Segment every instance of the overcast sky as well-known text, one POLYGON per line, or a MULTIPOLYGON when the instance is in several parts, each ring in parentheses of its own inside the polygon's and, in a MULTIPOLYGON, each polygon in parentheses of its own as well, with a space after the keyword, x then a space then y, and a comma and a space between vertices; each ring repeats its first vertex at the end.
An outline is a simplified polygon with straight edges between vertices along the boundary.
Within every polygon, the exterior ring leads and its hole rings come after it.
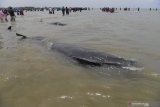
POLYGON ((113 7, 111 6, 116 7, 144 7, 148 8, 149 7, 153 7, 157 8, 158 6, 160 9, 160 0, 0 0, 0 5, 1 7, 16 6, 42 6, 40 7, 45 6, 55 6, 53 7, 58 6, 56 7, 61 6, 81 6, 86 7, 84 6, 91 7, 101 7, 108 6, 113 7))

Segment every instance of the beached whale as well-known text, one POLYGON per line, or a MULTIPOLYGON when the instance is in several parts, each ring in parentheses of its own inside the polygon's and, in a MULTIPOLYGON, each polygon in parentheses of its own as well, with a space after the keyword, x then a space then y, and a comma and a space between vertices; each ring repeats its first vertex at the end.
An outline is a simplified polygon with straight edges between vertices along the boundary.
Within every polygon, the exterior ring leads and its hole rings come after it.
MULTIPOLYGON (((96 66, 112 66, 128 69, 132 68, 137 68, 139 65, 136 61, 127 59, 120 57, 105 53, 101 52, 98 52, 94 50, 73 45, 69 44, 59 43, 49 43, 49 47, 50 49, 58 52, 73 59, 82 64, 96 66)), ((30 38, 32 39, 40 41, 43 41, 44 38, 42 37, 33 37, 35 38, 30 38)), ((21 39, 26 39, 27 37, 23 35, 19 34, 17 34, 17 36, 21 36, 23 38, 21 39)), ((136 70, 138 69, 134 69, 136 70)))

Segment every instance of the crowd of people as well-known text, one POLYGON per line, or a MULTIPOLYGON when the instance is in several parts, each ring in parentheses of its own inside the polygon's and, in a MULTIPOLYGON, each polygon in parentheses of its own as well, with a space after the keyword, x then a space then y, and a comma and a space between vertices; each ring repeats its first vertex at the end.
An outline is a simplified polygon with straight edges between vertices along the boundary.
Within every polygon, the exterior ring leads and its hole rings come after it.
POLYGON ((91 10, 89 9, 91 8, 87 7, 82 8, 84 7, 70 7, 54 8, 52 7, 38 8, 31 7, 27 8, 15 8, 9 7, 7 8, 0 8, 0 21, 3 22, 8 22, 8 18, 6 17, 10 16, 10 21, 13 21, 11 22, 15 21, 16 16, 17 15, 22 15, 23 17, 24 13, 25 10, 25 12, 30 11, 43 11, 45 10, 49 12, 49 14, 54 14, 55 12, 55 10, 60 11, 62 11, 62 16, 68 15, 72 12, 81 12, 83 10, 91 10), (16 12, 16 15, 15 14, 16 12))
MULTIPOLYGON (((15 13, 17 13, 17 15, 21 15, 22 16, 24 15, 24 11, 45 11, 43 10, 49 11, 49 14, 54 14, 55 12, 55 10, 60 11, 62 11, 62 16, 68 15, 72 12, 81 12, 83 10, 92 10, 88 7, 65 7, 59 8, 61 7, 57 8, 53 7, 37 8, 32 7, 24 8, 15 8, 10 7, 6 8, 0 8, 0 21, 3 22, 8 22, 8 18, 6 17, 10 16, 10 21, 15 21, 15 17, 16 17, 15 13)), ((113 13, 117 10, 119 9, 117 8, 103 7, 105 8, 101 8, 99 9, 103 12, 107 12, 108 14, 108 12, 113 13)), ((122 10, 126 11, 130 11, 132 9, 125 7, 127 8, 119 8, 120 12, 122 10)), ((150 12, 151 11, 153 10, 158 11, 157 7, 156 9, 149 8, 150 12)), ((137 8, 137 11, 140 11, 140 8, 137 8)))
POLYGON ((108 12, 113 13, 115 12, 115 9, 113 8, 105 7, 101 9, 103 13, 104 12, 108 12))
MULTIPOLYGON (((119 9, 117 8, 103 7, 105 8, 101 8, 99 9, 103 11, 101 12, 106 12, 109 13, 107 12, 113 13, 117 10, 119 9)), ((123 11, 121 10, 126 11, 131 11, 131 8, 124 7, 126 8, 119 8, 120 11, 123 11)), ((154 10, 157 11, 158 11, 158 8, 153 9, 155 8, 149 8, 150 12, 151 11, 153 10, 154 12, 154 10)), ((134 8, 133 10, 141 11, 140 10, 139 6, 138 8, 134 8)))
POLYGON ((74 7, 68 7, 56 8, 52 8, 50 7, 46 10, 49 10, 49 14, 54 14, 54 12, 55 10, 60 11, 61 10, 62 11, 62 15, 65 16, 65 15, 69 15, 69 13, 73 12, 77 12, 77 11, 81 12, 83 10, 90 10, 90 8, 74 7))
POLYGON ((15 21, 15 16, 16 18, 15 12, 17 12, 17 15, 24 15, 23 10, 24 9, 16 10, 11 7, 8 8, 4 8, 0 9, 0 21, 3 22, 8 22, 8 18, 6 17, 10 16, 10 21, 13 22, 15 21))
POLYGON ((10 16, 10 21, 15 21, 15 19, 16 15, 22 15, 22 16, 24 15, 24 11, 43 11, 45 10, 49 12, 49 14, 54 14, 55 12, 55 10, 60 11, 62 11, 62 16, 68 15, 72 12, 77 12, 77 11, 81 12, 83 10, 90 10, 90 8, 86 7, 85 8, 81 7, 70 7, 54 8, 52 7, 38 8, 31 7, 27 8, 14 8, 10 7, 8 8, 0 8, 0 21, 2 22, 6 21, 7 23, 8 21, 7 17, 10 16), (15 15, 16 12, 17 14, 15 15))
POLYGON ((19 15, 23 16, 24 14, 24 9, 23 8, 15 10, 17 13, 17 15, 19 15))
POLYGON ((66 15, 69 15, 69 11, 72 12, 70 11, 71 9, 67 7, 65 8, 66 7, 62 7, 62 15, 64 16, 66 12, 66 15))

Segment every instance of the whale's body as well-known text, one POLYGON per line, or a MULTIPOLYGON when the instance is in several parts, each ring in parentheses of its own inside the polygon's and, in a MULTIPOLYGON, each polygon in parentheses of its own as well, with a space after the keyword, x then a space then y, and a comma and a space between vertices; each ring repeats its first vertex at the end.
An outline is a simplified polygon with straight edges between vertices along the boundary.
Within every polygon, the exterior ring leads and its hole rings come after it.
POLYGON ((53 50, 57 50, 56 51, 77 61, 82 64, 98 66, 114 66, 124 68, 134 67, 138 66, 138 63, 137 62, 133 60, 129 60, 121 57, 119 57, 109 54, 101 52, 98 52, 94 50, 86 48, 79 47, 74 45, 59 43, 55 43, 57 44, 53 44, 49 47, 53 50))
MULTIPOLYGON (((117 67, 130 69, 131 68, 138 68, 134 70, 139 70, 139 65, 136 61, 124 58, 109 54, 102 52, 98 52, 94 50, 77 46, 76 46, 73 44, 57 43, 51 43, 50 41, 49 46, 50 50, 56 51, 68 57, 73 59, 82 64, 88 65, 99 66, 115 66, 117 67)), ((44 44, 44 37, 32 37, 34 38, 30 38, 30 39, 43 42, 44 44)), ((20 34, 17 34, 17 36, 22 36, 22 40, 23 39, 29 38, 25 36, 20 34)))

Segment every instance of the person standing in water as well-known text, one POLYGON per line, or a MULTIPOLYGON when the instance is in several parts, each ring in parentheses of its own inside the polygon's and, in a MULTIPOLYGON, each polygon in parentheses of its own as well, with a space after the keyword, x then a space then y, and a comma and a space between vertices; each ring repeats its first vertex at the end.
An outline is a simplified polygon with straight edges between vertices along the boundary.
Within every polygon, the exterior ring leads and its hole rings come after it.
POLYGON ((52 8, 52 12, 54 15, 54 8, 52 8))
POLYGON ((4 14, 2 10, 0 10, 0 18, 1 22, 5 22, 3 20, 5 15, 4 14))
POLYGON ((65 13, 65 9, 66 8, 62 7, 62 14, 64 17, 65 13))
POLYGON ((20 10, 20 15, 23 16, 24 15, 24 11, 22 7, 20 10))
POLYGON ((8 11, 5 9, 3 10, 5 21, 8 22, 7 15, 8 17, 8 11))
POLYGON ((14 11, 12 7, 9 7, 9 11, 8 11, 11 19, 9 20, 11 21, 15 21, 15 16, 14 11))
POLYGON ((152 10, 150 7, 150 12, 152 10))
POLYGON ((66 7, 66 15, 69 15, 69 8, 66 7))
POLYGON ((49 14, 52 14, 52 8, 50 6, 49 10, 49 14))

